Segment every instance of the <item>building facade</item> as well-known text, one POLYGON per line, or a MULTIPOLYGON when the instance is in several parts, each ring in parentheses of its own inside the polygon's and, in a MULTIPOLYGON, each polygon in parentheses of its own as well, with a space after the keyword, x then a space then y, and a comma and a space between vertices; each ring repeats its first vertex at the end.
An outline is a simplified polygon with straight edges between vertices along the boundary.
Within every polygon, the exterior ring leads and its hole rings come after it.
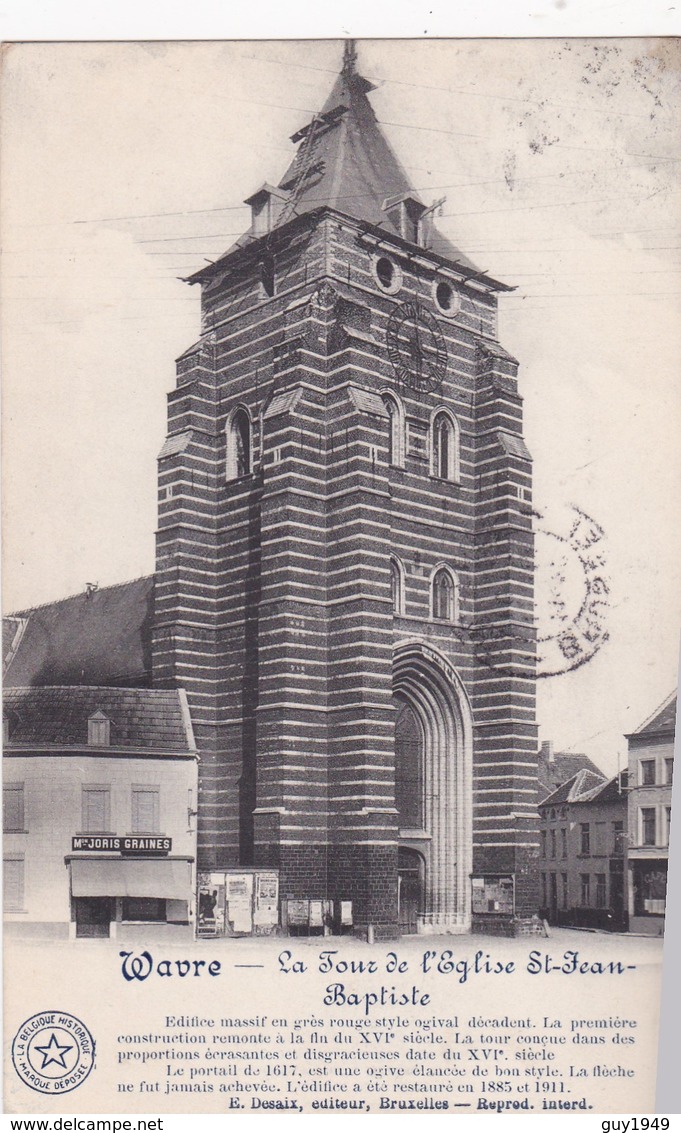
POLYGON ((186 701, 181 691, 51 687, 5 690, 4 788, 3 792, 4 908, 6 932, 45 937, 89 937, 146 938, 150 923, 166 937, 190 936, 195 914, 197 758, 186 701))
POLYGON ((402 930, 461 931, 471 924, 471 878, 512 877, 518 912, 536 909, 536 755, 531 460, 523 440, 517 364, 496 340, 497 295, 508 288, 480 271, 442 237, 381 133, 349 46, 339 77, 321 113, 293 137, 298 151, 279 186, 265 185, 250 198, 252 228, 224 257, 189 278, 202 291, 202 338, 178 360, 177 383, 168 400, 168 435, 159 457, 159 510, 153 651, 154 684, 186 688, 201 758, 199 853, 202 870, 250 863, 279 869, 282 898, 352 900, 355 923, 386 935, 402 930))
POLYGON ((631 930, 653 935, 662 935, 664 931, 674 755, 675 725, 677 696, 675 691, 636 731, 628 736, 630 794, 629 801, 628 897, 631 930))
POLYGON ((542 913, 550 923, 621 930, 627 926, 627 904, 625 878, 627 839, 627 772, 622 772, 608 781, 588 769, 584 769, 542 800, 539 808, 541 848, 540 868, 542 913))
POLYGON ((294 160, 277 186, 265 183, 249 199, 252 227, 222 257, 187 280, 201 289, 202 334, 177 361, 177 384, 168 397, 168 433, 159 455, 156 576, 17 615, 11 624, 8 681, 31 683, 122 685, 185 691, 200 759, 197 866, 206 877, 243 867, 278 871, 281 901, 325 907, 359 931, 389 938, 400 931, 451 932, 535 912, 538 905, 537 761, 531 457, 524 443, 516 361, 497 340, 497 298, 510 288, 478 269, 440 233, 380 130, 349 41, 340 75, 320 113, 294 135, 294 160))

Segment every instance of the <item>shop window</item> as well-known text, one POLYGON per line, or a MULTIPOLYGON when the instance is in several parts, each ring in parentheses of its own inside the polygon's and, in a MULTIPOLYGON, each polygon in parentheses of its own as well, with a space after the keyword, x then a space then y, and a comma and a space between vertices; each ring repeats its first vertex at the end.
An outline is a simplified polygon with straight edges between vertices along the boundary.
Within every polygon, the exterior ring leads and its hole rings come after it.
POLYGON ((383 396, 383 401, 389 418, 388 427, 388 464, 398 467, 404 467, 405 455, 405 424, 403 407, 396 397, 390 393, 383 396))
POLYGON ((442 479, 458 482, 459 478, 459 433, 458 426, 454 418, 448 412, 440 411, 434 416, 431 429, 431 449, 432 453, 431 470, 433 476, 442 479))
POLYGON ((656 813, 655 808, 641 808, 641 844, 644 846, 652 846, 656 845, 656 813))
POLYGON ((400 560, 393 556, 390 560, 391 590, 392 607, 394 615, 403 615, 405 610, 405 586, 404 569, 400 560))
POLYGON ((651 786, 655 785, 655 760, 642 760, 640 763, 641 776, 640 774, 640 782, 642 786, 651 786))
POLYGON ((24 856, 17 854, 5 854, 3 864, 3 906, 5 912, 12 912, 23 911, 24 905, 24 856))
POLYGON ((431 595, 432 617, 436 620, 454 623, 458 621, 458 581, 453 573, 447 567, 442 566, 435 571, 431 584, 431 595))
POLYGON ((141 786, 132 788, 132 833, 158 833, 160 829, 159 820, 159 809, 160 787, 153 787, 141 786))
POLYGON ((3 794, 3 829, 5 833, 14 832, 23 832, 25 828, 24 799, 24 784, 8 782, 4 785, 3 794))
POLYGON ((655 915, 661 915, 665 913, 667 879, 667 862, 634 862, 633 874, 634 896, 634 914, 638 916, 655 915))
POLYGON ((123 921, 150 922, 166 922, 166 899, 127 897, 122 899, 121 915, 123 921))
POLYGON ((595 905, 598 908, 604 908, 606 905, 606 874, 596 874, 595 905))
POLYGON ((82 787, 82 809, 83 831, 89 833, 108 832, 110 823, 110 786, 93 785, 82 787))
POLYGON ((108 746, 110 742, 110 719, 100 710, 98 710, 88 718, 88 744, 92 746, 108 746))
POLYGON ((588 907, 590 904, 590 874, 580 874, 580 900, 582 907, 588 907))
POLYGON ((252 469, 251 421, 246 409, 240 406, 232 415, 226 426, 226 479, 230 481, 248 475, 252 469))
POLYGON ((590 855, 590 826, 587 822, 580 824, 580 855, 590 855))

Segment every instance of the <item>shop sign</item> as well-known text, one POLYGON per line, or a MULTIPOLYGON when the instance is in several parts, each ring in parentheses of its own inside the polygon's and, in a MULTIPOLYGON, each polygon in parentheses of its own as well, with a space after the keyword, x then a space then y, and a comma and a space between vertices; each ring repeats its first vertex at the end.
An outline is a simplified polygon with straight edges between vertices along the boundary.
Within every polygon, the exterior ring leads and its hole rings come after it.
POLYGON ((106 852, 166 854, 172 850, 172 838, 163 836, 124 836, 102 835, 80 835, 72 837, 72 851, 106 852))

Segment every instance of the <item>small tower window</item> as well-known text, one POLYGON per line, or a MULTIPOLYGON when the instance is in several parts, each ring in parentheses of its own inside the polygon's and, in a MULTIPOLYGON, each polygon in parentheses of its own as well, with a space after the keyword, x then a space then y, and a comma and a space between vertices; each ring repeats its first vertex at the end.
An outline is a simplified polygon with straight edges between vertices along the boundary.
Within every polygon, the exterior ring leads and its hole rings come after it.
POLYGON ((433 296, 435 301, 435 305, 442 314, 449 318, 453 318, 459 311, 461 307, 461 294, 454 288, 450 282, 442 279, 439 280, 435 279, 433 286, 433 296))
POLYGON ((431 587, 432 599, 432 616, 435 620, 453 623, 458 622, 458 581, 453 573, 445 566, 438 568, 433 576, 431 587))
POLYGON ((98 710, 88 718, 88 744, 92 746, 108 746, 110 742, 110 719, 100 710, 98 710))
POLYGON ((383 398, 384 404, 388 414, 388 458, 389 464, 399 467, 404 467, 405 433, 403 408, 393 394, 386 394, 383 398))
POLYGON ((395 556, 391 556, 390 563, 391 588, 392 610, 395 615, 403 615, 405 611, 404 588, 404 569, 399 559, 395 556))
POLYGON ((380 287, 389 294, 394 294, 399 291, 402 283, 402 274, 401 270, 395 261, 384 255, 376 255, 372 261, 372 267, 374 276, 380 287))
POLYGON ((453 418, 447 412, 441 411, 435 415, 432 425, 432 474, 439 478, 458 482, 459 476, 458 428, 453 418))
POLYGON ((231 480, 248 475, 252 469, 251 423, 247 410, 241 406, 232 415, 226 426, 226 479, 231 480))

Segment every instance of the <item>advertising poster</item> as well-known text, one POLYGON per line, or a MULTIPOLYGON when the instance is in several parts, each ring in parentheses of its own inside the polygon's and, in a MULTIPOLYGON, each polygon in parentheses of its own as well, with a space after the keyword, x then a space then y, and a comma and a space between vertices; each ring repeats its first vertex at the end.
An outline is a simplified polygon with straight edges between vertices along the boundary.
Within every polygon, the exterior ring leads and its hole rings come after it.
POLYGON ((2 75, 4 563, 4 1102, 10 1114, 613 1114, 654 1112, 671 819, 680 609, 679 39, 585 38, 62 42, 5 44, 2 75))

